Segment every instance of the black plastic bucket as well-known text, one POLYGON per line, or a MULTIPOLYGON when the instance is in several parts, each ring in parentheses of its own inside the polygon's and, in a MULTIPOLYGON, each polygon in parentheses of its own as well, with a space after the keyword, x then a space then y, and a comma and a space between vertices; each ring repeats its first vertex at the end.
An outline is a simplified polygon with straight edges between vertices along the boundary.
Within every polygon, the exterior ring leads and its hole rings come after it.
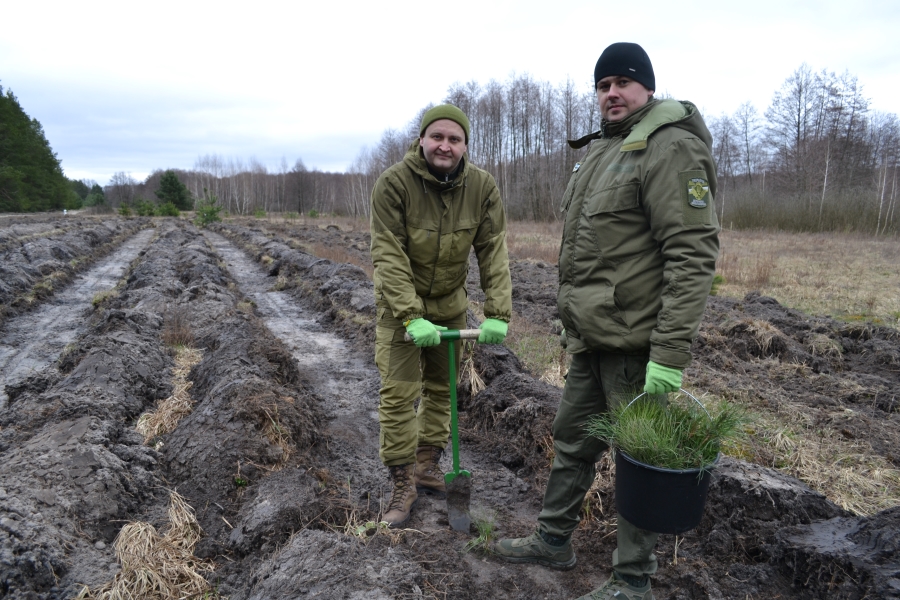
POLYGON ((675 470, 660 468, 641 463, 619 450, 615 452, 616 474, 616 508, 619 514, 636 527, 657 533, 679 534, 695 528, 702 518, 711 476, 711 470, 718 461, 718 456, 712 464, 702 469, 675 470))
MULTIPOLYGON (((620 450, 615 451, 616 474, 616 508, 619 514, 632 524, 642 529, 657 533, 670 534, 679 534, 695 528, 702 518, 713 467, 718 463, 719 456, 710 464, 702 468, 679 470, 661 468, 641 463, 620 450)), ((705 411, 704 404, 684 389, 680 391, 689 397, 705 411)), ((645 392, 633 399, 628 407, 647 393, 645 392)))

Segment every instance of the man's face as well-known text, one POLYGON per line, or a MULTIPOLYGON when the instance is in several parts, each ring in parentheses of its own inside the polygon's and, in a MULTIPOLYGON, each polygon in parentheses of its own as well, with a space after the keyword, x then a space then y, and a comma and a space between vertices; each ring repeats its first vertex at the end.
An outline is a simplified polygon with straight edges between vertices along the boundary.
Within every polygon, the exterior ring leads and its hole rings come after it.
POLYGON ((653 90, 649 90, 637 81, 625 76, 609 76, 601 79, 597 84, 597 96, 601 114, 604 119, 610 122, 620 121, 635 110, 646 104, 653 94, 653 90))
POLYGON ((465 133, 461 125, 449 119, 439 119, 430 124, 426 129, 424 135, 420 140, 426 162, 436 172, 444 174, 454 172, 467 148, 465 141, 465 133))

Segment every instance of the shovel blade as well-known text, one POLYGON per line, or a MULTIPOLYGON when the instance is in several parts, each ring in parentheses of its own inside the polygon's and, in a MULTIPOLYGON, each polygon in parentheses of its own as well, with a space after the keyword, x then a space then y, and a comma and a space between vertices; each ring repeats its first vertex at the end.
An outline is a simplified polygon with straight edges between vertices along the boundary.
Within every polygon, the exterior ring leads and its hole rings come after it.
POLYGON ((471 520, 469 513, 471 490, 471 477, 466 475, 456 477, 450 482, 446 484, 447 494, 448 520, 452 529, 456 531, 469 531, 471 520))

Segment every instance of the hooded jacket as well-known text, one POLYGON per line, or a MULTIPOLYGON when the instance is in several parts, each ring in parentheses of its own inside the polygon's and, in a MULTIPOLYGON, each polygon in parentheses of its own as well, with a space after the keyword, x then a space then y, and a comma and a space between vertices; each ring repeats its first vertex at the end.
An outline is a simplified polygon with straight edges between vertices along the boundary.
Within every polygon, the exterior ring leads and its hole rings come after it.
POLYGON ((713 202, 716 191, 716 170, 711 154, 711 136, 694 104, 672 100, 652 100, 619 122, 608 123, 597 133, 583 162, 576 165, 561 203, 565 219, 559 262, 558 309, 566 331, 568 352, 599 351, 627 354, 649 354, 651 361, 681 370, 691 362, 690 346, 697 334, 712 282, 718 250, 718 223, 713 202))
POLYGON ((442 182, 429 172, 417 140, 410 147, 403 160, 387 169, 375 183, 371 201, 371 252, 374 268, 374 284, 377 307, 390 309, 394 317, 402 321, 422 317, 439 320, 456 317, 468 308, 465 284, 468 272, 470 248, 474 248, 479 268, 481 286, 485 294, 484 317, 509 321, 511 314, 511 282, 506 242, 506 218, 494 177, 470 163, 465 154, 455 179, 442 182))

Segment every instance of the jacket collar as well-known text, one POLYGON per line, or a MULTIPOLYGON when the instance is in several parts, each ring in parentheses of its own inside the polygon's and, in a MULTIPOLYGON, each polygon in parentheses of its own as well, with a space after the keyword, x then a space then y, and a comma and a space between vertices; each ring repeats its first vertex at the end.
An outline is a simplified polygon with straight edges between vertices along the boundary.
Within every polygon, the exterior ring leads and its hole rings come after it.
POLYGON ((442 190, 452 189, 465 181, 469 167, 468 154, 464 154, 457 169, 456 177, 448 181, 441 180, 430 172, 418 141, 417 139, 409 147, 403 161, 405 165, 422 178, 423 182, 430 187, 442 190))

